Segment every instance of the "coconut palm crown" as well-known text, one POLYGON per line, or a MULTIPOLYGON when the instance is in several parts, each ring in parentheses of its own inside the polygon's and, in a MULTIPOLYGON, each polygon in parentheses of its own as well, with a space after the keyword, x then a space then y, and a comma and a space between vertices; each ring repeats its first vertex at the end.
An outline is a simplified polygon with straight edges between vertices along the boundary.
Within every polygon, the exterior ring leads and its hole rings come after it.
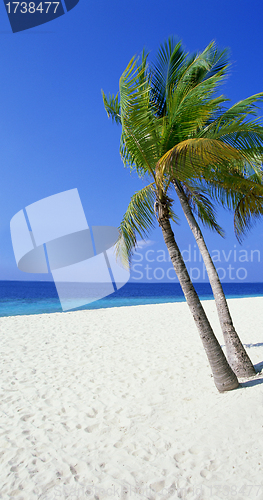
MULTIPOLYGON (((133 57, 121 77, 117 95, 106 96, 102 91, 105 108, 109 117, 122 126, 120 153, 125 166, 136 170, 140 177, 151 177, 153 182, 138 192, 131 202, 134 208, 136 201, 142 203, 146 202, 147 209, 140 224, 129 219, 130 210, 125 216, 120 227, 121 233, 130 227, 125 240, 131 257, 136 241, 136 233, 141 237, 146 236, 155 223, 153 204, 155 192, 167 194, 172 192, 171 183, 175 179, 185 187, 192 208, 204 224, 223 235, 223 231, 216 221, 214 207, 209 198, 212 193, 213 198, 228 207, 237 209, 235 230, 240 238, 247 227, 245 215, 238 212, 238 203, 243 199, 248 200, 248 195, 252 190, 255 197, 255 206, 259 216, 262 193, 261 181, 262 177, 261 164, 263 141, 263 129, 257 118, 251 119, 256 113, 258 104, 263 98, 263 93, 252 96, 227 109, 223 106, 229 101, 224 95, 216 96, 216 92, 225 79, 229 65, 227 61, 227 52, 218 50, 212 41, 201 54, 190 56, 183 51, 181 42, 176 43, 171 37, 159 50, 156 65, 148 65, 148 55, 143 52, 140 60, 133 57)), ((253 207, 250 203, 250 215, 253 216, 253 207)))

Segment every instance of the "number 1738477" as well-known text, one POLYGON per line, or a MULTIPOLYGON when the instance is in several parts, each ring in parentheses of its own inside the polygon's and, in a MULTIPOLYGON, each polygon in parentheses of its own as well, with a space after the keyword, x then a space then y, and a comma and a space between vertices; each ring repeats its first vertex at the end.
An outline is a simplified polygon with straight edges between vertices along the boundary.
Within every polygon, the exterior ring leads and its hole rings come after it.
POLYGON ((32 13, 30 14, 39 13, 43 14, 41 13, 47 14, 51 11, 55 14, 57 10, 59 5, 61 4, 59 0, 59 2, 41 2, 38 4, 33 3, 35 2, 10 2, 6 4, 8 14, 13 13, 21 12, 22 13, 32 13))

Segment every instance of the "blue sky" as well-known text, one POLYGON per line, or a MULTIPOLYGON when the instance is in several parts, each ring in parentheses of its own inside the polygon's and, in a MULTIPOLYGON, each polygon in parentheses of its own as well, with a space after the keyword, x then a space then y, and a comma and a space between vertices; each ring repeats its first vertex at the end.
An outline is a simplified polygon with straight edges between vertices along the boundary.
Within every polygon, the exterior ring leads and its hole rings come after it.
MULTIPOLYGON (((45 279, 44 275, 28 275, 17 270, 10 237, 10 221, 14 214, 26 206, 45 197, 73 188, 78 189, 89 224, 118 226, 132 194, 142 186, 141 181, 124 169, 119 156, 120 129, 107 118, 101 96, 101 88, 106 92, 117 92, 119 78, 133 54, 139 54, 144 46, 154 57, 160 44, 171 35, 177 36, 189 52, 204 49, 212 39, 222 48, 230 47, 232 67, 222 91, 234 102, 263 90, 263 76, 262 53, 263 41, 262 20, 263 8, 260 0, 242 1, 167 1, 96 1, 80 0, 78 5, 68 13, 51 22, 24 32, 13 34, 6 13, 4 3, 0 1, 0 52, 1 68, 0 91, 0 163, 1 167, 0 200, 0 279, 45 279)), ((247 274, 245 281, 263 281, 263 221, 258 223, 240 247, 234 236, 232 215, 219 209, 219 221, 227 233, 224 240, 204 230, 209 250, 218 250, 225 269, 232 263, 233 267, 245 267, 247 274), (240 249, 247 251, 247 260, 240 265, 238 257, 240 249), (251 250, 258 250, 261 255, 255 253, 251 263, 251 250)), ((177 202, 174 207, 181 220, 181 224, 173 228, 181 250, 194 250, 194 242, 177 202)), ((165 249, 158 227, 151 235, 151 242, 143 251, 152 250, 151 258, 157 255, 158 250, 165 249)), ((225 282, 236 278, 236 271, 231 271, 231 278, 226 271, 225 282)))

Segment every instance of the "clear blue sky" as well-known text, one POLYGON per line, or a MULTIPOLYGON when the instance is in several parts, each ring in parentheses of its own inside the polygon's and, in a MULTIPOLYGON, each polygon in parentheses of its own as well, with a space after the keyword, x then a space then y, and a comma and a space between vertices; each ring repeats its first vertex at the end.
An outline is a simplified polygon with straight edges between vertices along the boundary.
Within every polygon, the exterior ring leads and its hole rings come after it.
MULTIPOLYGON (((117 92, 119 78, 131 57, 146 47, 153 58, 160 44, 171 34, 179 37, 189 52, 203 49, 213 39, 221 48, 230 47, 232 67, 223 91, 234 102, 263 90, 263 70, 262 57, 263 39, 262 20, 263 8, 260 0, 220 0, 179 1, 133 0, 93 1, 83 0, 70 12, 51 22, 24 32, 12 34, 3 1, 0 0, 0 54, 1 68, 0 91, 0 163, 1 167, 0 200, 0 279, 43 279, 44 275, 27 275, 17 270, 12 248, 9 224, 14 214, 26 206, 45 197, 73 188, 78 189, 89 224, 118 226, 132 194, 141 187, 141 182, 123 168, 119 155, 120 129, 107 118, 101 96, 101 88, 106 92, 117 92)), ((219 210, 219 220, 226 231, 226 240, 204 231, 209 248, 225 252, 231 263, 235 250, 248 250, 248 262, 243 263, 247 271, 246 281, 263 281, 263 223, 259 222, 240 247, 234 236, 231 214, 219 210), (250 262, 250 250, 257 249, 261 252, 261 262, 250 262)), ((180 226, 174 227, 177 240, 182 251, 195 244, 182 215, 180 226)), ((158 227, 151 236, 152 244, 148 248, 156 251, 165 248, 158 227)), ((176 212, 181 215, 180 208, 175 204, 176 212)))

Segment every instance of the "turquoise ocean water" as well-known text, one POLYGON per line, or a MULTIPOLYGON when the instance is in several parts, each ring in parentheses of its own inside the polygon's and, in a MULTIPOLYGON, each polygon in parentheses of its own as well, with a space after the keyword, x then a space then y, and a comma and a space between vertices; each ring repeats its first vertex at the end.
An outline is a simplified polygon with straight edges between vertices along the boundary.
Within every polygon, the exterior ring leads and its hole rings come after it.
MULTIPOLYGON (((54 282, 10 281, 0 281, 0 316, 27 315, 45 313, 62 312, 62 310, 54 282)), ((185 300, 179 284, 175 283, 128 283, 116 292, 104 298, 82 307, 78 309, 94 309, 160 303, 176 302, 185 300)), ((227 298, 263 296, 263 283, 239 283, 223 283, 223 288, 227 298)), ((195 283, 194 285, 201 299, 205 300, 213 298, 210 285, 207 283, 195 283)))

